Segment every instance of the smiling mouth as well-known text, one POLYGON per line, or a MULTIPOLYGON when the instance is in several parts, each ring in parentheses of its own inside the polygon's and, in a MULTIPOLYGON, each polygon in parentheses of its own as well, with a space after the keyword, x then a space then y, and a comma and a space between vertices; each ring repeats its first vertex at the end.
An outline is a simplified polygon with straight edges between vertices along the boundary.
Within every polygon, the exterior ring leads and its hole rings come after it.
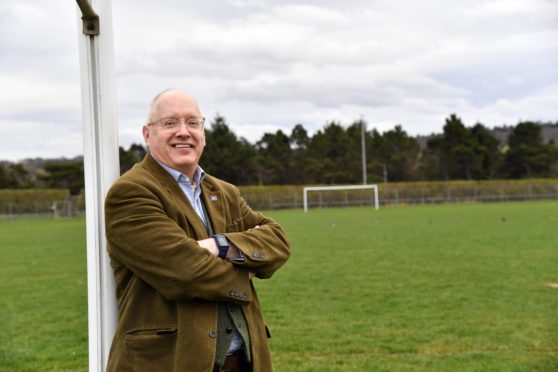
POLYGON ((173 144, 172 147, 179 149, 189 148, 193 148, 195 147, 191 144, 173 144))

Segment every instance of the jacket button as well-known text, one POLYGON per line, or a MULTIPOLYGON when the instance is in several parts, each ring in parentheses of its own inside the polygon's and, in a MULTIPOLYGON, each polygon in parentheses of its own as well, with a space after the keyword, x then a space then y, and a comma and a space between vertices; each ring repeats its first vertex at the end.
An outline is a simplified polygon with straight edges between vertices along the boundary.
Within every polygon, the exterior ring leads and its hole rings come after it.
POLYGON ((216 337, 216 333, 215 330, 210 330, 209 335, 210 338, 214 338, 216 337))
POLYGON ((229 327, 226 329, 226 333, 228 334, 231 334, 233 330, 231 327, 229 327))

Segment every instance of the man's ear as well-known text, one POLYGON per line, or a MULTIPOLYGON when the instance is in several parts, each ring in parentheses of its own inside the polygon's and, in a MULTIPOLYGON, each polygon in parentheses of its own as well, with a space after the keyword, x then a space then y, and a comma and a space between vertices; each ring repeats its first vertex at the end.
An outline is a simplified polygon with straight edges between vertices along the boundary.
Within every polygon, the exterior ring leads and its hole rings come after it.
POLYGON ((142 132, 144 139, 146 145, 149 146, 149 129, 148 127, 144 125, 142 129, 142 132))

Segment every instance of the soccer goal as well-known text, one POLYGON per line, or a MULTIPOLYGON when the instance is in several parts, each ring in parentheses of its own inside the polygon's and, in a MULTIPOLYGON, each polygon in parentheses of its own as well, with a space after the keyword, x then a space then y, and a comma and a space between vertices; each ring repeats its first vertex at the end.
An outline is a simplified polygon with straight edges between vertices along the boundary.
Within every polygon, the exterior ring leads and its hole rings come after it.
POLYGON ((379 208, 378 185, 348 185, 346 186, 319 186, 303 187, 303 197, 304 211, 307 212, 308 210, 308 192, 317 191, 326 191, 349 190, 354 190, 369 189, 373 190, 373 196, 374 206, 377 211, 379 208))

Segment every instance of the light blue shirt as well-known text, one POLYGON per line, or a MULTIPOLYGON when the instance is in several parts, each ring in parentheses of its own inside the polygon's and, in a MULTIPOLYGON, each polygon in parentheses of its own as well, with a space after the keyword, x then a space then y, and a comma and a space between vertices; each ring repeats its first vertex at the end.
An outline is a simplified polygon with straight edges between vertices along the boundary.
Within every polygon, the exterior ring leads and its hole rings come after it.
POLYGON ((201 198, 201 185, 206 174, 204 170, 198 165, 193 176, 193 180, 190 180, 189 177, 174 169, 169 167, 155 159, 173 178, 177 183, 204 224, 207 228, 207 221, 203 210, 201 198))

